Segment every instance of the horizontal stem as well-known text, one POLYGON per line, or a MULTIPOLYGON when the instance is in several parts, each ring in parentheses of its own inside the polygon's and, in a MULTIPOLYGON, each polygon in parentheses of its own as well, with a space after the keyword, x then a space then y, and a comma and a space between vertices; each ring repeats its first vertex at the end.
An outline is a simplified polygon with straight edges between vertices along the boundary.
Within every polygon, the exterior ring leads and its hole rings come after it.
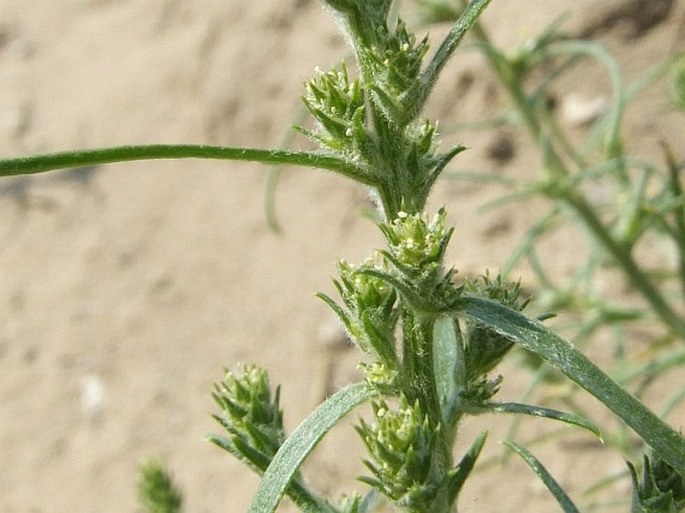
POLYGON ((0 160, 0 176, 9 176, 41 173, 53 170, 139 160, 176 159, 211 159, 258 162, 266 164, 278 164, 320 168, 330 170, 367 185, 374 185, 361 169, 348 161, 335 156, 312 152, 294 152, 285 150, 244 148, 198 145, 155 144, 112 147, 99 149, 70 151, 0 160))

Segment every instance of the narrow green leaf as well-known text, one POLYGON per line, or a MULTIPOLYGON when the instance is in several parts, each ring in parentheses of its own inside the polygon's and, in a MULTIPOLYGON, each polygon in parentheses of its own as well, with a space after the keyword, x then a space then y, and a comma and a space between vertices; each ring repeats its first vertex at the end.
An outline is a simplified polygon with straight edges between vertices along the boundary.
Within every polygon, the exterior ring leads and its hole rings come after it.
POLYGON ((329 430, 354 408, 376 396, 378 391, 366 382, 361 382, 343 388, 312 412, 282 445, 264 474, 262 481, 250 507, 247 513, 271 513, 275 511, 290 481, 304 460, 329 430))
POLYGON ((479 456, 487 438, 487 431, 483 431, 476 439, 459 463, 450 477, 448 492, 449 502, 454 503, 466 480, 475 466, 476 461, 479 456))
POLYGON ((374 185, 358 167, 336 156, 313 152, 296 152, 273 149, 262 149, 193 145, 155 144, 157 145, 124 146, 89 150, 70 151, 10 159, 0 160, 0 176, 8 176, 40 173, 53 170, 128 161, 166 159, 211 159, 258 162, 266 164, 283 164, 326 169, 343 175, 370 186, 374 185))
POLYGON ((666 424, 634 397, 622 388, 579 351, 539 322, 531 320, 522 314, 487 299, 471 297, 465 297, 460 300, 460 307, 454 313, 466 314, 497 332, 512 339, 526 349, 536 354, 548 363, 559 370, 598 399, 629 426, 667 462, 680 473, 685 475, 685 438, 666 424))
POLYGON ((462 343, 457 332, 458 328, 453 318, 448 316, 440 316, 435 321, 433 327, 433 355, 434 377, 436 387, 439 397, 443 422, 450 426, 453 413, 453 406, 459 390, 466 381, 466 371, 464 367, 464 359, 462 343))
POLYGON ((379 491, 375 488, 371 488, 369 492, 365 495, 362 501, 360 506, 359 513, 372 513, 379 510, 379 505, 385 500, 379 491))
MULTIPOLYGON (((325 302, 333 311, 339 319, 343 324, 349 336, 352 338, 354 334, 352 324, 348 315, 334 300, 327 295, 323 293, 318 293, 314 295, 325 302)), ((353 339, 354 343, 358 343, 358 341, 353 339)))
POLYGON ((627 466, 628 466, 632 483, 631 505, 631 509, 630 513, 645 513, 640 503, 639 492, 640 482, 637 471, 634 465, 630 462, 626 461, 627 466))
POLYGON ((540 478, 559 503, 565 513, 579 513, 578 509, 570 498, 537 458, 524 448, 513 442, 504 440, 504 443, 522 457, 531 468, 540 478))
POLYGON ((140 502, 144 509, 145 513, 178 513, 182 510, 183 500, 182 494, 172 479, 169 473, 162 463, 156 460, 149 460, 140 467, 139 472, 138 494, 140 502))
POLYGON ((490 0, 471 0, 437 50, 431 61, 422 75, 422 89, 417 101, 417 110, 421 110, 440 73, 466 34, 476 22, 484 10, 490 2, 490 0))
POLYGON ((602 439, 600 431, 597 425, 590 420, 582 416, 549 408, 513 402, 507 403, 489 403, 477 405, 478 408, 482 408, 488 411, 497 413, 521 414, 546 418, 559 421, 586 429, 596 435, 600 440, 602 439))
POLYGON ((428 180, 431 185, 435 182, 442 173, 448 164, 459 154, 467 150, 467 147, 459 145, 454 147, 449 151, 438 156, 435 163, 432 171, 428 180))
MULTIPOLYGON (((234 444, 229 438, 218 435, 210 434, 206 436, 206 440, 214 444, 218 447, 228 452, 239 460, 243 460, 243 457, 237 449, 234 444)), ((260 469, 255 468, 256 472, 260 469)))

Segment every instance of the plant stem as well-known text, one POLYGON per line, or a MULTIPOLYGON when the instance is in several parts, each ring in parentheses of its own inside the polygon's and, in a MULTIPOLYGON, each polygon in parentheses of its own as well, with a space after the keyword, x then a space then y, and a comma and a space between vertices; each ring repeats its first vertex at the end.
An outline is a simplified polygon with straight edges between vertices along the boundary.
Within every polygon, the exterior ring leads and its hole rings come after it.
POLYGON ((570 194, 561 199, 567 204, 584 220, 585 224, 611 255, 615 258, 634 287, 639 291, 652 307, 656 315, 681 337, 685 338, 685 322, 682 317, 677 314, 665 300, 635 261, 630 251, 614 239, 584 198, 570 194))
POLYGON ((339 157, 315 152, 295 152, 283 150, 242 148, 198 145, 153 144, 115 147, 89 150, 70 151, 10 159, 0 160, 0 176, 9 176, 40 173, 53 170, 113 163, 127 161, 167 159, 182 159, 193 158, 259 162, 269 164, 281 164, 320 168, 330 170, 367 185, 374 186, 366 175, 355 165, 339 157))
MULTIPOLYGON (((685 206, 681 205, 674 209, 673 213, 675 221, 675 234, 674 241, 677 246, 679 261, 679 266, 680 278, 683 295, 685 298, 685 206)), ((678 198, 683 196, 683 188, 680 179, 679 168, 677 164, 671 148, 666 143, 662 143, 662 148, 664 152, 669 172, 669 183, 673 196, 678 198)))

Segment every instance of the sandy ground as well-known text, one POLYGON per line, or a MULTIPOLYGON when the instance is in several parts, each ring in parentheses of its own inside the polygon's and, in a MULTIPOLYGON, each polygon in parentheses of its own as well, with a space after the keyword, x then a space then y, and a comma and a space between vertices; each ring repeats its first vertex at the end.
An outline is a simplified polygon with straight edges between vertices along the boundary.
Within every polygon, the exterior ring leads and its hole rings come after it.
MULTIPOLYGON (((283 232, 277 235, 267 227, 263 206, 266 172, 258 165, 188 161, 125 164, 0 181, 0 513, 79 512, 136 512, 135 469, 147 456, 163 457, 186 494, 186 512, 244 511, 258 479, 203 438, 217 428, 212 420, 211 385, 239 361, 267 367, 275 383, 282 383, 287 425, 292 428, 332 390, 356 378, 356 354, 330 342, 336 326, 328 309, 312 295, 316 291, 330 291, 337 258, 356 262, 382 243, 378 232, 362 215, 368 204, 366 192, 337 177, 309 170, 287 169, 278 188, 276 206, 283 232)), ((316 0, 196 0, 192 3, 175 0, 0 0, 0 152, 1 156, 132 143, 181 142, 269 147, 278 145, 295 118, 302 86, 316 68, 333 66, 348 53, 331 16, 316 0)), ((675 49, 683 35, 685 8, 678 0, 669 19, 637 38, 630 20, 594 30, 600 9, 622 2, 495 0, 484 20, 502 45, 519 45, 567 8, 571 12, 566 26, 577 33, 587 30, 616 52, 628 78, 632 80, 675 49)), ((447 204, 458 229, 452 256, 458 268, 476 272, 501 265, 523 231, 536 219, 536 210, 510 208, 477 215, 477 207, 502 192, 486 187, 444 182, 439 187, 433 205, 447 204)), ((504 104, 478 56, 472 52, 459 55, 437 91, 429 111, 449 121, 482 118, 504 104), (469 90, 458 89, 466 74, 475 78, 469 90)), ((549 511, 555 506, 518 462, 514 472, 487 473, 466 491, 461 511, 549 511)), ((353 478, 363 470, 354 455, 361 447, 352 429, 341 429, 325 442, 309 464, 316 484, 336 492, 365 489, 353 478)), ((649 155, 659 138, 669 138, 682 149, 685 126, 667 113, 663 88, 656 87, 629 113, 631 143, 649 155)), ((487 156, 495 134, 469 133, 462 142, 473 148, 454 165, 466 169, 498 170, 510 174, 535 172, 539 160, 521 138, 512 161, 499 165, 487 156)), ((573 492, 581 489, 597 458, 559 459, 551 446, 549 463, 573 492)), ((564 237, 549 246, 560 273, 572 271, 580 238, 564 237)), ((606 78, 590 71, 565 86, 590 98, 609 92, 606 78)), ((508 424, 489 420, 464 427, 468 434, 492 425, 491 446, 495 452, 508 424)), ((608 454, 603 460, 612 473, 624 469, 620 456, 608 454)), ((514 376, 504 394, 519 398, 524 385, 514 376)), ((436 38, 445 27, 431 29, 436 38)))

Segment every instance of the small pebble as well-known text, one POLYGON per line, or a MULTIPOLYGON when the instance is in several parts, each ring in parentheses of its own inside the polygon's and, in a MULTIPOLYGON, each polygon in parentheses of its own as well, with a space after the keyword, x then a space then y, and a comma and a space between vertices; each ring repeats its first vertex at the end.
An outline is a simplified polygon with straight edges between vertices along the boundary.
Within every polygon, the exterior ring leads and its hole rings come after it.
POLYGON ((17 105, 1 113, 0 114, 0 129, 12 137, 21 137, 28 130, 30 123, 30 109, 24 105, 17 105))
POLYGON ((579 127, 588 125, 595 121, 602 115, 607 112, 610 104, 608 96, 603 95, 592 98, 585 97, 578 94, 570 94, 563 98, 561 106, 561 115, 564 122, 573 127, 579 127))
POLYGON ((83 413, 89 418, 94 418, 103 411, 105 404, 105 389, 104 384, 101 379, 97 376, 90 374, 82 377, 80 385, 80 402, 83 413))
POLYGON ((511 135, 507 133, 498 133, 487 147, 487 157, 498 163, 505 163, 510 161, 515 155, 515 148, 513 139, 511 135))
POLYGON ((345 331, 339 321, 331 319, 321 324, 318 329, 317 338, 320 343, 324 348, 336 350, 351 348, 351 343, 345 331))

